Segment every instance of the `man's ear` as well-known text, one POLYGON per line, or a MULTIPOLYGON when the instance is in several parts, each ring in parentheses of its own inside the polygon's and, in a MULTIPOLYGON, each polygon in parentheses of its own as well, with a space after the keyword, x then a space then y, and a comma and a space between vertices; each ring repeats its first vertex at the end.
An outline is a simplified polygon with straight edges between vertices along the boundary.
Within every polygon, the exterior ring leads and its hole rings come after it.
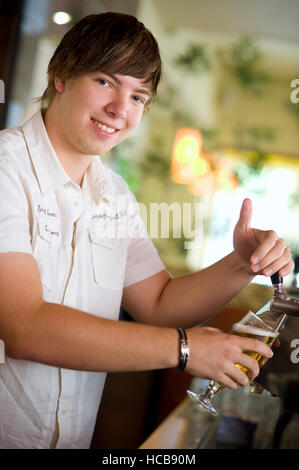
POLYGON ((60 93, 63 93, 65 88, 65 82, 58 77, 56 75, 54 78, 54 82, 56 90, 57 91, 60 93))

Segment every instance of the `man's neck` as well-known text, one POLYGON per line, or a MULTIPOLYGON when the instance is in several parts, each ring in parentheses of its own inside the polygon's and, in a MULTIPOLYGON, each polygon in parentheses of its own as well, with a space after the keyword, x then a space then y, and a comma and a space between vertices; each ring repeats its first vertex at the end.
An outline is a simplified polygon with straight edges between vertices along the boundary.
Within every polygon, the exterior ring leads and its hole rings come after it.
POLYGON ((43 117, 46 130, 49 138, 56 154, 64 170, 69 177, 73 181, 80 186, 82 186, 84 174, 86 170, 89 166, 91 162, 91 156, 83 156, 74 150, 75 151, 71 151, 67 148, 65 140, 62 136, 57 130, 55 123, 55 114, 51 107, 43 113, 43 117))

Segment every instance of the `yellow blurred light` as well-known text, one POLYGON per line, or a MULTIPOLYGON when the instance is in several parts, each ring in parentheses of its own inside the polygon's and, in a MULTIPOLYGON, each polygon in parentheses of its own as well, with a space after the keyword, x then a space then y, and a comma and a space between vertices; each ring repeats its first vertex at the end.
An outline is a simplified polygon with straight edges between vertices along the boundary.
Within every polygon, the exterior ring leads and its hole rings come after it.
POLYGON ((194 175, 199 176, 203 175, 204 174, 209 170, 209 166, 207 161, 203 158, 199 157, 198 159, 194 161, 192 166, 194 175))
POLYGON ((67 12, 61 11, 57 11, 59 12, 55 12, 52 17, 53 22, 59 25, 66 24, 70 22, 72 18, 71 17, 67 12))
POLYGON ((184 184, 188 183, 193 179, 195 175, 200 175, 207 171, 207 164, 205 160, 200 158, 200 156, 202 145, 202 135, 196 130, 188 128, 181 128, 176 135, 173 147, 172 158, 171 172, 173 180, 178 183, 184 184))
POLYGON ((186 184, 192 194, 202 194, 208 187, 216 189, 224 189, 228 191, 233 191, 238 185, 238 181, 232 170, 232 163, 230 158, 222 158, 215 162, 212 155, 205 154, 202 150, 202 136, 200 132, 194 129, 186 128, 181 128, 176 135, 173 147, 172 156, 171 172, 172 178, 176 183, 186 184))
POLYGON ((176 155, 177 161, 182 162, 187 162, 193 160, 198 154, 200 149, 198 140, 197 140, 196 136, 188 135, 183 135, 177 143, 176 150, 176 155))

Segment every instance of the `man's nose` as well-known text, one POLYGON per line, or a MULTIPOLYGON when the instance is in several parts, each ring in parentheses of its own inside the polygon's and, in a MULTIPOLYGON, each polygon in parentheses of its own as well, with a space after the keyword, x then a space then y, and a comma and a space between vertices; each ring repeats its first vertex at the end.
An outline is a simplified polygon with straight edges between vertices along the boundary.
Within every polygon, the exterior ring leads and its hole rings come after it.
POLYGON ((118 118, 122 119, 126 118, 127 114, 127 109, 128 105, 126 97, 118 95, 117 94, 106 106, 106 110, 109 115, 114 118, 118 118))

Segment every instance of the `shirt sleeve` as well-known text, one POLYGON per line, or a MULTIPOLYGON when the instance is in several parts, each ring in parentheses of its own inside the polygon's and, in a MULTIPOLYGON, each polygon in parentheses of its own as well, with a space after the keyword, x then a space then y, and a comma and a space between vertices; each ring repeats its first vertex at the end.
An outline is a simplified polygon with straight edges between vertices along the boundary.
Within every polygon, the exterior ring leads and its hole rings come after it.
POLYGON ((0 155, 0 252, 22 252, 32 254, 31 239, 28 212, 28 205, 25 191, 20 177, 17 171, 6 156, 0 155))
POLYGON ((151 239, 150 238, 140 214, 139 206, 133 194, 131 192, 129 199, 129 205, 128 210, 129 214, 128 221, 128 231, 129 239, 127 255, 127 260, 124 287, 127 287, 145 279, 165 269, 166 269, 151 239))

